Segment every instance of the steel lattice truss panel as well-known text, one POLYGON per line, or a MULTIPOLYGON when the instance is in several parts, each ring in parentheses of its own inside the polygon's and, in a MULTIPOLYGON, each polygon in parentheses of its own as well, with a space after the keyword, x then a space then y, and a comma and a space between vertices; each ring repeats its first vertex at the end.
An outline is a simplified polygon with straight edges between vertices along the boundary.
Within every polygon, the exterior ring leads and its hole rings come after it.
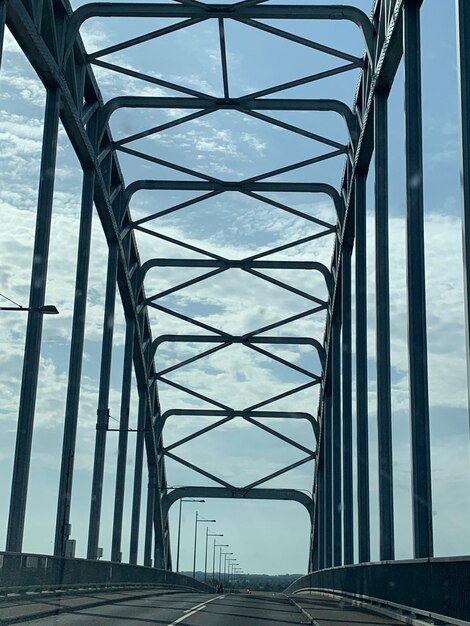
MULTIPOLYGON (((125 366, 128 380, 133 365, 139 388, 138 440, 146 450, 153 496, 147 528, 155 532, 155 564, 170 567, 167 508, 182 496, 294 499, 305 505, 314 521, 313 498, 294 488, 281 489, 272 481, 318 458, 325 412, 338 391, 339 377, 332 372, 339 362, 335 336, 342 285, 339 270, 342 254, 353 246, 355 215, 373 149, 372 109, 374 93, 389 89, 402 54, 400 31, 401 0, 377 2, 371 18, 358 6, 247 0, 223 4, 186 0, 160 2, 76 2, 73 8, 64 0, 13 0, 1 4, 7 24, 48 89, 48 122, 60 117, 84 169, 83 212, 94 200, 109 246, 107 300, 103 347, 88 556, 97 558, 105 444, 110 430, 108 403, 114 293, 118 287, 127 319, 125 366), (221 448, 241 421, 251 434, 259 430, 289 446, 292 460, 254 479, 236 475, 236 480, 185 457, 184 446, 198 442, 203 459, 208 435, 217 431, 221 448), (164 460, 193 471, 194 483, 170 491, 164 460), (307 441, 288 434, 291 421, 310 423, 307 441), (190 425, 184 435, 166 437, 168 427, 176 421, 190 425)), ((71 395, 66 419, 55 551, 64 554, 68 530, 78 400, 71 395)), ((10 548, 21 548, 20 518, 24 513, 24 501, 14 514, 10 526, 10 548)), ((119 559, 120 529, 113 535, 113 559, 119 559)), ((124 410, 118 430, 120 438, 127 436, 128 426, 124 410)), ((20 494, 25 481, 19 476, 14 489, 20 494)), ((77 338, 74 364, 82 358, 77 338)), ((150 559, 151 539, 146 542, 146 562, 150 559)))
MULTIPOLYGON (((295 498, 312 508, 302 491, 261 489, 273 479, 315 459, 319 425, 316 418, 318 394, 299 394, 321 385, 326 357, 323 338, 328 302, 333 297, 334 277, 329 266, 336 234, 344 214, 344 201, 337 189, 346 154, 353 154, 361 126, 349 106, 334 96, 335 84, 327 90, 328 98, 311 97, 322 93, 324 82, 351 72, 350 94, 367 59, 302 34, 321 31, 321 23, 334 18, 357 26, 356 50, 373 46, 370 19, 353 7, 290 6, 245 2, 226 6, 171 2, 163 4, 88 3, 77 9, 70 23, 70 43, 79 31, 93 35, 93 18, 100 18, 97 28, 106 28, 110 18, 115 17, 112 44, 89 52, 88 58, 100 82, 110 83, 110 94, 100 112, 97 150, 101 159, 113 152, 122 164, 126 185, 121 195, 121 236, 135 235, 143 262, 134 274, 142 305, 148 306, 153 338, 147 354, 158 370, 149 378, 150 387, 160 392, 160 409, 152 415, 156 444, 163 456, 197 472, 204 488, 180 489, 163 496, 164 518, 168 506, 182 495, 295 498), (207 444, 204 435, 216 429, 222 439, 232 436, 227 424, 238 419, 275 437, 297 450, 296 460, 254 480, 229 481, 216 471, 186 459, 183 446, 197 439, 203 450, 207 444), (301 68, 308 63, 319 70, 297 78, 298 73, 275 70, 266 82, 259 78, 265 64, 252 53, 272 47, 289 41, 289 55, 301 68), (172 42, 188 49, 187 73, 177 80, 156 59, 172 52, 172 42), (309 442, 298 442, 269 423, 288 419, 307 420, 313 428, 309 442), (200 418, 203 425, 165 445, 165 423, 174 418, 200 418), (284 384, 269 388, 262 377, 272 370, 269 361, 292 373, 284 384), (194 80, 191 69, 207 63, 208 80, 194 80), (131 78, 121 95, 111 83, 115 75, 131 78), (237 67, 237 58, 256 66, 245 78, 237 67), (283 74, 296 74, 296 79, 280 81, 283 74), (267 88, 249 88, 254 79, 267 88), (252 48, 243 59, 244 41, 252 48), (279 235, 273 238, 272 228, 277 222, 279 235), (110 126, 113 140, 103 130, 110 126), (266 162, 280 165, 266 169, 266 162), (166 386, 179 393, 166 393, 166 386)), ((256 454, 262 467, 263 449, 256 454)))

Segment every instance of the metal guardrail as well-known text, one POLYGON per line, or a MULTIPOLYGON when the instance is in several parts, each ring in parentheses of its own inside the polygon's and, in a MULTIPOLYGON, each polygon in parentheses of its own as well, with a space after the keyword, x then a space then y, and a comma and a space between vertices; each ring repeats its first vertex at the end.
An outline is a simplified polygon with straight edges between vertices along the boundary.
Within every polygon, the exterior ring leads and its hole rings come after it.
POLYGON ((152 589, 180 591, 187 590, 186 586, 166 585, 154 583, 79 583, 72 585, 44 585, 10 586, 0 588, 0 600, 13 600, 24 596, 31 597, 44 594, 48 597, 59 597, 72 594, 75 595, 86 594, 90 592, 108 592, 134 590, 148 590, 152 589))
MULTIPOLYGON (((295 593, 308 592, 318 593, 322 596, 338 599, 349 600, 353 606, 357 606, 365 609, 371 612, 391 617, 396 621, 402 621, 403 623, 415 625, 456 626, 470 626, 470 621, 463 620, 450 617, 444 615, 423 610, 372 597, 329 589, 321 589, 310 588, 299 590, 295 593)), ((310 618, 312 624, 318 624, 299 603, 289 598, 306 616, 310 618)))
POLYGON ((27 590, 31 591, 50 588, 55 590, 66 589, 72 589, 82 586, 108 588, 112 586, 141 586, 158 585, 184 588, 209 593, 214 591, 212 587, 187 576, 164 570, 148 567, 103 561, 98 561, 76 558, 65 558, 46 555, 0 552, 0 591, 4 594, 8 589, 27 590))
POLYGON ((442 623, 461 625, 470 623, 470 557, 457 557, 378 562, 332 568, 309 573, 296 581, 285 590, 286 594, 298 593, 302 591, 318 591, 348 598, 365 604, 387 607, 394 610, 417 615, 442 623))

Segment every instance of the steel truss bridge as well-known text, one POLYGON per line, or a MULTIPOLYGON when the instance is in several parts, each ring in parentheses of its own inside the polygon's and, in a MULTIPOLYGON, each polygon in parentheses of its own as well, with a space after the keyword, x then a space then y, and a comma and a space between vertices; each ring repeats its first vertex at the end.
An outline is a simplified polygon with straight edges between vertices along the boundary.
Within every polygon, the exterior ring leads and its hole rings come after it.
MULTIPOLYGON (((455 578, 468 571, 468 560, 451 560, 443 574, 434 560, 427 359, 421 68, 420 45, 421 0, 377 0, 370 16, 355 6, 247 0, 224 4, 187 0, 160 2, 84 2, 74 11, 67 0, 0 0, 0 46, 7 26, 45 87, 46 99, 34 245, 29 306, 5 556, 22 552, 40 359, 59 128, 61 122, 83 170, 75 294, 53 556, 65 559, 68 553, 90 263, 92 214, 96 209, 108 246, 108 258, 87 557, 90 562, 98 558, 106 444, 111 429, 109 403, 116 293, 120 296, 126 320, 111 561, 121 562, 123 516, 131 386, 134 375, 138 391, 138 418, 129 563, 137 565, 144 454, 149 477, 143 565, 172 570, 168 514, 171 505, 184 497, 292 500, 304 505, 310 516, 309 579, 302 580, 296 588, 320 587, 378 597, 408 605, 414 601, 403 588, 399 597, 390 595, 386 573, 394 570, 395 549, 390 348, 388 98, 401 62, 404 68, 408 354, 411 445, 412 517, 414 556, 408 567, 428 566, 440 571, 439 586, 451 570, 455 578), (249 177, 219 177, 134 147, 139 140, 159 137, 171 128, 184 133, 188 124, 227 110, 310 141, 324 150, 315 156, 249 177), (158 220, 218 200, 228 196, 254 200, 266 210, 287 214, 314 228, 306 236, 243 258, 231 258, 158 231, 158 220), (308 307, 243 333, 161 303, 165 298, 232 270, 303 299, 308 307), (255 481, 234 484, 186 459, 177 447, 217 429, 221 438, 229 435, 221 427, 238 418, 300 451, 301 459, 255 481), (233 96, 226 30, 233 23, 329 56, 336 67, 243 95, 233 96), (216 23, 223 91, 219 96, 160 75, 105 58, 129 49, 205 23, 216 23), (171 378, 173 372, 237 345, 307 378, 306 382, 244 406, 243 391, 232 402, 171 378), (368 381, 366 223, 367 179, 373 165, 375 180, 374 202, 375 232, 377 409, 380 564, 373 565, 380 574, 364 579, 371 558, 370 519, 368 381), (309 24, 351 22, 361 36, 365 52, 359 56, 290 31, 290 20, 309 24), (126 38, 89 54, 80 33, 91 19, 141 19, 146 33, 126 38), (360 74, 353 106, 334 98, 292 98, 289 89, 317 83, 352 71, 360 74), (113 118, 123 110, 151 112, 156 120, 151 127, 114 139, 111 130, 113 118), (338 115, 344 128, 342 141, 303 128, 300 119, 304 112, 338 115), (313 492, 271 487, 269 481, 314 460, 313 492), (197 472, 217 486, 169 487, 165 466, 166 458, 197 472), (104 100, 97 77, 104 70, 141 82, 141 89, 104 100), (163 441, 168 422, 182 416, 212 418, 210 424, 167 446, 163 441), (299 442, 266 424, 266 420, 305 420, 311 427, 311 442, 299 442), (336 186, 301 174, 305 168, 337 159, 345 163, 336 186), (333 242, 330 264, 291 254, 299 247, 326 238, 333 242), (334 210, 330 221, 280 197, 326 197, 334 210), (178 254, 141 260, 137 241, 140 232, 153 237, 157 252, 163 242, 178 249, 178 254), (272 410, 270 405, 310 389, 318 392, 318 406, 313 394, 309 411, 272 410), (181 344, 201 345, 200 351, 167 367, 158 352, 170 344, 176 351, 181 344), (178 333, 152 328, 155 312, 191 326, 194 332, 178 333), (186 278, 157 292, 149 277, 170 270, 181 270, 186 278), (189 396, 188 406, 165 406, 158 395, 165 385, 189 396), (308 369, 280 355, 279 349, 308 350, 317 366, 308 369), (139 163, 143 176, 129 181, 124 178, 119 161, 131 157, 139 163), (192 197, 158 209, 161 192, 190 192, 192 197), (153 194, 152 210, 133 212, 133 204, 142 192, 153 194), (312 323, 312 332, 299 336, 288 331, 291 322, 312 323), (159 89, 167 95, 141 95, 145 86, 159 89), (292 277, 297 273, 307 277, 301 289, 292 277), (369 589, 373 578, 381 581, 383 591, 369 589), (357 520, 352 504, 357 493, 357 520), (357 469, 352 470, 356 445, 357 469)), ((470 285, 470 3, 456 0, 460 94, 460 140, 465 303, 467 332, 470 285)), ((454 597, 447 607, 450 616, 466 618, 454 597)), ((441 612, 428 595, 418 608, 441 612)), ((457 595, 463 591, 453 578, 457 595)))

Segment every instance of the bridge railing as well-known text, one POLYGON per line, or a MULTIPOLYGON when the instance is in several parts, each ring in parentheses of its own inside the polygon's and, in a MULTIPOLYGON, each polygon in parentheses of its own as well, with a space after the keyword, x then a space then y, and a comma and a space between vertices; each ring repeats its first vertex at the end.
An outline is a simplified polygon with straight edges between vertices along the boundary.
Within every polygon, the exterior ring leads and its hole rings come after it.
POLYGON ((81 584, 86 585, 105 585, 140 584, 148 586, 149 584, 173 586, 205 592, 212 592, 213 588, 190 577, 172 572, 154 568, 106 561, 99 561, 76 558, 67 558, 34 554, 0 552, 0 589, 23 587, 41 587, 70 588, 81 584))
POLYGON ((458 619, 470 623, 470 557, 463 557, 422 559, 396 561, 388 561, 331 568, 309 573, 296 581, 284 591, 289 594, 312 590, 337 594, 367 602, 381 601, 392 608, 415 609, 417 613, 425 613, 436 618, 443 617, 455 620, 447 623, 461 623, 458 619))

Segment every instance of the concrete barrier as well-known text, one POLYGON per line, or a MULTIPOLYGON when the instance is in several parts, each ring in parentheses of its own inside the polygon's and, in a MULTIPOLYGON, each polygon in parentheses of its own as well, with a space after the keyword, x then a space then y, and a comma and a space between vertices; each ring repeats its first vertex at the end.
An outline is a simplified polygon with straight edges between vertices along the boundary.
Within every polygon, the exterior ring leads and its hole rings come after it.
POLYGON ((364 599, 377 599, 394 604, 456 619, 470 621, 470 557, 465 557, 422 559, 399 561, 388 561, 331 568, 310 573, 300 578, 287 588, 284 592, 290 594, 309 589, 326 590, 355 595, 364 599))
POLYGON ((188 576, 149 567, 104 561, 98 561, 76 558, 65 558, 46 555, 0 552, 0 589, 11 587, 52 586, 56 587, 83 584, 111 584, 135 583, 175 586, 208 593, 214 592, 213 588, 188 576))

